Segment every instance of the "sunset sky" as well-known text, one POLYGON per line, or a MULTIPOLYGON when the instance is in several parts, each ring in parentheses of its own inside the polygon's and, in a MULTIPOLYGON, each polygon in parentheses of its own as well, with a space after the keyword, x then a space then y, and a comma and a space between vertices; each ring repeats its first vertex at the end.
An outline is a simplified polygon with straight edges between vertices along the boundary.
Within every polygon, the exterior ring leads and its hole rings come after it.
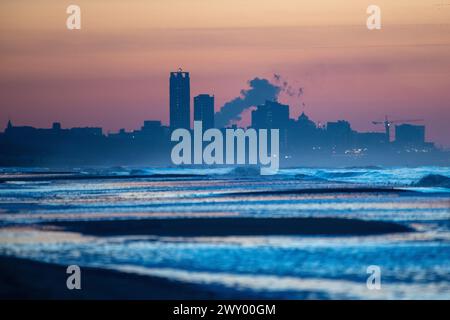
POLYGON ((15 124, 49 127, 53 121, 61 121, 63 127, 82 126, 101 126, 107 130, 138 129, 144 120, 158 119, 168 124, 168 73, 181 67, 191 73, 191 95, 210 93, 216 96, 216 110, 246 87, 246 82, 256 76, 272 79, 274 73, 279 74, 293 86, 305 88, 302 99, 281 96, 280 101, 290 104, 292 118, 304 110, 316 123, 347 118, 355 129, 365 131, 382 131, 383 127, 371 125, 371 121, 383 119, 386 113, 392 119, 423 119, 427 127, 427 140, 450 147, 450 0, 348 0, 344 1, 328 0, 301 1, 297 0, 117 0, 1 0, 0 5, 0 127, 5 127, 9 117, 15 124), (370 31, 366 28, 367 7, 373 3, 382 9, 382 30, 370 31), (66 29, 66 7, 74 3, 81 7, 82 30, 66 29))

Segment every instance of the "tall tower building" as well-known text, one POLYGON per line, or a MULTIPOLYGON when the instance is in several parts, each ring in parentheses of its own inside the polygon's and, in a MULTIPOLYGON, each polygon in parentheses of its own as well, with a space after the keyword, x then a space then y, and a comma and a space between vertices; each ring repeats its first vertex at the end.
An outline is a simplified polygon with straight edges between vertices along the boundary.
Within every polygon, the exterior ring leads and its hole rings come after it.
POLYGON ((184 72, 180 69, 176 72, 171 72, 170 75, 170 127, 173 129, 181 128, 190 129, 190 78, 188 72, 184 72))
POLYGON ((280 149, 282 150, 286 150, 288 145, 287 136, 287 132, 289 125, 289 106, 273 101, 266 101, 264 105, 259 105, 256 109, 252 111, 251 118, 252 128, 257 129, 279 129, 280 149))
POLYGON ((257 106, 257 109, 253 110, 251 114, 252 126, 254 128, 259 129, 263 128, 268 129, 286 129, 289 124, 289 106, 281 104, 277 102, 271 101, 266 101, 264 105, 257 106))
POLYGON ((203 130, 208 130, 206 129, 214 128, 214 97, 207 94, 200 94, 194 98, 194 121, 202 121, 203 130))

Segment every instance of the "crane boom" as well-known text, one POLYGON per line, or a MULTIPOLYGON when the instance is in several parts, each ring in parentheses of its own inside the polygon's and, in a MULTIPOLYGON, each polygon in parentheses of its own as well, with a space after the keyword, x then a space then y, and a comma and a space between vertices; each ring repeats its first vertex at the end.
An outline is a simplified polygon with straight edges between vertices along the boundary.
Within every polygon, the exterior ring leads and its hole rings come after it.
POLYGON ((390 142, 390 126, 393 124, 397 123, 414 122, 419 122, 424 121, 423 119, 419 119, 403 120, 393 120, 391 121, 389 120, 387 114, 384 121, 372 121, 372 124, 377 125, 382 124, 385 126, 385 130, 386 138, 387 142, 390 142))

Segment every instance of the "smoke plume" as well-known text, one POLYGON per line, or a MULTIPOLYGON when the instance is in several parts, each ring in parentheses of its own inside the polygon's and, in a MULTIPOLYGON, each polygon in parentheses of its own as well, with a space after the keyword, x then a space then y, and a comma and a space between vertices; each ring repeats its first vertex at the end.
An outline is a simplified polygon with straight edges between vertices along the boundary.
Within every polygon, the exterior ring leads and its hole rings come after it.
POLYGON ((253 80, 248 81, 249 89, 245 89, 241 91, 239 96, 225 103, 215 115, 215 123, 216 127, 221 128, 226 126, 233 122, 241 120, 241 114, 244 110, 254 106, 264 104, 266 100, 276 101, 280 92, 282 91, 282 87, 271 83, 269 80, 255 77, 253 80))
POLYGON ((274 74, 273 77, 275 84, 279 86, 281 92, 286 94, 291 97, 293 97, 300 98, 303 94, 303 88, 301 87, 296 87, 292 85, 280 75, 278 74, 274 74))

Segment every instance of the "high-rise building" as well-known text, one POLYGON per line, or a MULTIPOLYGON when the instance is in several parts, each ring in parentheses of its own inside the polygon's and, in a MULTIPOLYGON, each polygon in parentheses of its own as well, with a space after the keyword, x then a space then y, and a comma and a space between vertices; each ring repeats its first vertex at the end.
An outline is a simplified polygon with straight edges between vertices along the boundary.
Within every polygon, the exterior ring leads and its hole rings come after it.
POLYGON ((180 69, 176 72, 170 72, 170 125, 171 129, 183 128, 188 129, 190 128, 190 78, 188 72, 184 72, 180 69))
POLYGON ((284 151, 287 147, 287 130, 289 126, 289 106, 287 105, 281 104, 275 101, 269 101, 267 100, 264 105, 259 105, 256 109, 252 111, 251 118, 252 128, 257 129, 279 129, 279 135, 280 149, 284 151))
POLYGON ((214 128, 214 97, 207 94, 200 94, 194 98, 194 121, 202 121, 202 125, 204 130, 211 129, 209 128, 214 128))
POLYGON ((425 142, 425 126, 421 125, 402 124, 395 126, 395 139, 396 143, 400 144, 419 145, 423 145, 425 142))
POLYGON ((281 104, 277 102, 271 101, 266 101, 264 105, 257 106, 257 109, 252 111, 252 127, 258 129, 262 128, 271 129, 284 129, 288 127, 289 123, 289 106, 281 104))

